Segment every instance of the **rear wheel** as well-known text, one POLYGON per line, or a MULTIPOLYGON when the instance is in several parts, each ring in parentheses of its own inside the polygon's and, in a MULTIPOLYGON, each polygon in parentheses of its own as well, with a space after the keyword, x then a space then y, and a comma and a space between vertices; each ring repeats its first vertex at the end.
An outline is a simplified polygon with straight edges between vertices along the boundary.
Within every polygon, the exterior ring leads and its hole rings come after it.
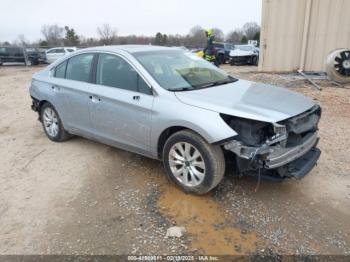
POLYGON ((50 103, 46 102, 41 108, 40 113, 41 118, 43 127, 45 133, 49 139, 55 142, 61 142, 66 140, 70 138, 71 136, 64 128, 61 120, 56 110, 50 103))
POLYGON ((258 60, 257 56, 253 56, 252 59, 252 65, 257 65, 258 64, 258 60))
POLYGON ((176 183, 182 190, 186 192, 200 195, 208 192, 219 184, 224 175, 225 169, 225 162, 222 150, 219 146, 210 145, 200 136, 188 130, 184 130, 174 134, 166 141, 163 152, 163 161, 166 172, 170 179, 176 183))

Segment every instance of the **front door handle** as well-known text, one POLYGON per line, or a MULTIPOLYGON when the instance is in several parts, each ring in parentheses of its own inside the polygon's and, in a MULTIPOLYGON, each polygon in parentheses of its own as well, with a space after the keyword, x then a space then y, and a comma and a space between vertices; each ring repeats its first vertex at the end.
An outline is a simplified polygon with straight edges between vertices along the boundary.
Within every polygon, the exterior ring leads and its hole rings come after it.
POLYGON ((133 100, 138 101, 140 100, 140 96, 133 96, 133 100))

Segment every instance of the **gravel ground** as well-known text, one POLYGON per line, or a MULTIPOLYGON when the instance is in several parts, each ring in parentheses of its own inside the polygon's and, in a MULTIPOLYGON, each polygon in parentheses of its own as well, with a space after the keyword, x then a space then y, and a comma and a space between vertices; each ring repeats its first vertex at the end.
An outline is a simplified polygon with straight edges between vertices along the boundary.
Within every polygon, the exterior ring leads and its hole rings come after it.
POLYGON ((302 180, 277 183, 263 181, 255 193, 256 179, 249 177, 238 178, 228 173, 218 188, 208 195, 199 197, 184 194, 167 181, 160 162, 84 139, 76 137, 64 143, 53 143, 46 138, 36 116, 30 109, 30 98, 27 92, 31 77, 40 67, 1 66, 0 72, 0 254, 217 254, 250 254, 255 253, 306 254, 350 254, 350 134, 349 130, 350 94, 349 89, 337 88, 326 80, 316 80, 324 88, 320 93, 305 81, 296 76, 258 73, 255 67, 244 66, 238 67, 223 66, 224 69, 241 78, 261 82, 281 85, 311 97, 322 105, 323 115, 320 124, 320 146, 322 153, 318 166, 302 180), (184 226, 187 232, 179 239, 165 238, 166 230, 173 225, 184 226))

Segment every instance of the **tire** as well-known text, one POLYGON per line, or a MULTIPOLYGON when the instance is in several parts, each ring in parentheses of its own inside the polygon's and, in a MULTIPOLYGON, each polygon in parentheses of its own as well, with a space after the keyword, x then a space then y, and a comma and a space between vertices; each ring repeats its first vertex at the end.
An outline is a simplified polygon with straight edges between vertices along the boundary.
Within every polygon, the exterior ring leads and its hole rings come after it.
POLYGON ((50 103, 46 102, 47 103, 44 103, 40 110, 40 117, 44 131, 46 135, 51 141, 58 142, 62 142, 67 140, 73 136, 69 134, 65 129, 59 116, 59 115, 54 107, 50 103))
POLYGON ((224 55, 220 54, 217 59, 218 60, 218 64, 221 65, 221 64, 225 64, 225 60, 224 55))
POLYGON ((37 60, 33 60, 31 61, 32 65, 39 65, 39 61, 37 60))
POLYGON ((184 130, 176 133, 169 137, 164 146, 163 151, 163 162, 166 173, 169 178, 185 192, 188 193, 199 195, 205 194, 217 186, 224 176, 225 170, 225 161, 222 149, 218 146, 210 145, 200 136, 189 130, 184 130), (175 175, 176 171, 178 171, 178 175, 175 175), (185 153, 187 150, 188 154, 185 153))
POLYGON ((256 66, 258 63, 258 61, 257 56, 253 56, 252 59, 252 65, 256 66))

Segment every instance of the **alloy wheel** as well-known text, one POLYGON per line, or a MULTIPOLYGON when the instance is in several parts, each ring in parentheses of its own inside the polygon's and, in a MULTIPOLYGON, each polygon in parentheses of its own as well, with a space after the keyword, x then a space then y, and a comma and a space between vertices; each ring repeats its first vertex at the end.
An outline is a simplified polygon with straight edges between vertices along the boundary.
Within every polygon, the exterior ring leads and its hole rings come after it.
POLYGON ((43 121, 45 129, 47 133, 50 137, 56 137, 59 131, 59 127, 58 118, 56 113, 52 108, 48 107, 46 107, 43 113, 43 121))
POLYGON ((202 183, 204 179, 205 175, 205 164, 204 159, 201 154, 197 148, 191 144, 186 142, 178 142, 173 145, 169 152, 168 161, 169 159, 169 165, 172 173, 178 181, 186 186, 190 187, 194 187, 202 183))

